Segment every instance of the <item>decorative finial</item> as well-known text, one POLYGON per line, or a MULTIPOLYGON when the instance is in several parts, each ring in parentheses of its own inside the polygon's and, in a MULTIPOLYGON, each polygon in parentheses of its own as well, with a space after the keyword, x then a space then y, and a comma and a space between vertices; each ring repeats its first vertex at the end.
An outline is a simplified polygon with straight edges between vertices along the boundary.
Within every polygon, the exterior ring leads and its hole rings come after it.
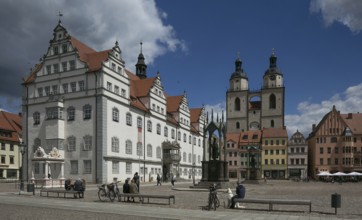
POLYGON ((237 58, 240 59, 240 52, 237 52, 237 58))
POLYGON ((272 53, 273 57, 275 54, 275 50, 276 49, 272 48, 272 53))
POLYGON ((59 19, 58 23, 61 23, 61 18, 63 15, 59 9, 58 15, 59 19))
POLYGON ((216 122, 219 123, 219 114, 217 112, 217 117, 216 122))
POLYGON ((211 121, 213 121, 213 108, 212 110, 211 117, 211 121))
POLYGON ((224 111, 222 111, 222 122, 224 122, 224 111))
POLYGON ((116 40, 115 45, 116 46, 118 46, 118 40, 116 40))
POLYGON ((143 42, 141 40, 140 45, 140 53, 142 53, 142 48, 143 42))

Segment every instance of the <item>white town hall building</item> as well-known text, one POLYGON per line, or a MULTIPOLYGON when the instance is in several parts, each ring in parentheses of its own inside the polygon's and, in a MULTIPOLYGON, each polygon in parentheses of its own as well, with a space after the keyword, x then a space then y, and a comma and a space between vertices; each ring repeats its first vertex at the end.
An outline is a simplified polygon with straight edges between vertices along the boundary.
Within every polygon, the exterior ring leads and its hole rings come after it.
POLYGON ((189 108, 186 93, 179 96, 169 96, 164 92, 159 72, 152 78, 147 78, 146 72, 147 68, 142 51, 139 55, 135 74, 125 68, 125 63, 122 59, 122 54, 117 42, 112 49, 98 52, 71 36, 59 21, 55 29, 47 52, 23 83, 24 90, 23 101, 23 140, 28 148, 25 168, 27 171, 26 180, 33 180, 45 185, 60 183, 69 178, 84 178, 87 182, 100 183, 122 180, 133 176, 134 172, 139 172, 142 181, 155 180, 158 173, 166 180, 171 173, 180 178, 189 179, 194 177, 201 180, 201 162, 203 158, 203 129, 206 122, 204 107, 193 109, 189 108))

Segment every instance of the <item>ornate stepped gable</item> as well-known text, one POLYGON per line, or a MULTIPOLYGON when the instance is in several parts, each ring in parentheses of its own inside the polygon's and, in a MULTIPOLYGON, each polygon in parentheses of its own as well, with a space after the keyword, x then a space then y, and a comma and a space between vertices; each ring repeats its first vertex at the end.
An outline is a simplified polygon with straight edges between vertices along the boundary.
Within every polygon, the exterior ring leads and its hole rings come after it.
MULTIPOLYGON (((158 86, 162 92, 162 96, 166 99, 166 110, 167 120, 172 123, 177 125, 181 122, 175 119, 175 113, 179 111, 183 101, 188 107, 186 95, 174 96, 169 96, 164 93, 159 73, 156 74, 156 77, 150 78, 141 78, 131 71, 125 68, 125 73, 130 82, 130 105, 145 112, 150 112, 150 106, 145 105, 142 99, 150 98, 150 94, 151 90, 154 86, 158 86)), ((120 63, 125 64, 121 57, 121 51, 116 41, 114 48, 98 52, 76 38, 68 34, 67 30, 63 27, 60 21, 54 30, 53 39, 49 42, 51 44, 62 39, 69 43, 73 48, 79 60, 83 62, 87 68, 87 73, 97 72, 102 69, 103 62, 107 61, 112 54, 119 54, 120 63), (59 38, 58 34, 62 35, 61 39, 59 38)), ((35 65, 27 79, 25 79, 23 83, 24 85, 33 83, 38 73, 42 70, 44 63, 44 59, 41 59, 41 62, 35 65)), ((197 127, 195 123, 200 120, 201 115, 200 112, 204 112, 204 108, 200 108, 196 111, 190 111, 190 121, 194 123, 194 126, 191 126, 191 131, 201 130, 194 127, 197 127)), ((43 57, 50 56, 51 46, 49 46, 47 54, 43 57)), ((144 58, 141 50, 142 59, 144 58)))

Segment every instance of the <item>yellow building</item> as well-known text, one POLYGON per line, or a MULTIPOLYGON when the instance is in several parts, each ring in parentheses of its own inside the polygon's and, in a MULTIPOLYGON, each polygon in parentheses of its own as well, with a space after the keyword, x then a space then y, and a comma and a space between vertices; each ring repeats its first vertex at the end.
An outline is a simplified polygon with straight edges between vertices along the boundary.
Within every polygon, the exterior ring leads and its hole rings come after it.
POLYGON ((20 175, 19 171, 21 166, 21 155, 19 151, 20 138, 21 128, 22 130, 21 123, 21 116, 0 110, 0 179, 19 179, 20 175))
POLYGON ((281 128, 264 128, 262 131, 262 178, 281 179, 287 179, 287 150, 288 136, 287 131, 285 127, 281 128))

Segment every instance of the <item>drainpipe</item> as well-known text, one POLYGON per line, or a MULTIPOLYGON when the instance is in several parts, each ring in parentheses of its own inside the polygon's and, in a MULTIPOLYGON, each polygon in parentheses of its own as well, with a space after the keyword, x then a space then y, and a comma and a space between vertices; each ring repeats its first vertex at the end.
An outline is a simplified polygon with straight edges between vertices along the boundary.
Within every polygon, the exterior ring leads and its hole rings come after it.
POLYGON ((144 147, 144 151, 143 156, 144 154, 143 169, 143 180, 145 183, 145 168, 146 152, 146 122, 145 118, 146 119, 145 117, 147 113, 145 111, 144 116, 144 127, 143 131, 144 137, 143 145, 144 147))
MULTIPOLYGON (((97 127, 97 108, 98 104, 97 91, 97 84, 98 80, 97 76, 97 72, 95 72, 95 101, 96 99, 95 105, 96 103, 95 110, 95 134, 99 133, 98 132, 97 127)), ((95 141, 95 150, 94 148, 95 156, 95 182, 98 183, 98 177, 97 168, 98 170, 97 164, 98 156, 97 152, 98 148, 97 141, 97 135, 94 135, 95 141)))

